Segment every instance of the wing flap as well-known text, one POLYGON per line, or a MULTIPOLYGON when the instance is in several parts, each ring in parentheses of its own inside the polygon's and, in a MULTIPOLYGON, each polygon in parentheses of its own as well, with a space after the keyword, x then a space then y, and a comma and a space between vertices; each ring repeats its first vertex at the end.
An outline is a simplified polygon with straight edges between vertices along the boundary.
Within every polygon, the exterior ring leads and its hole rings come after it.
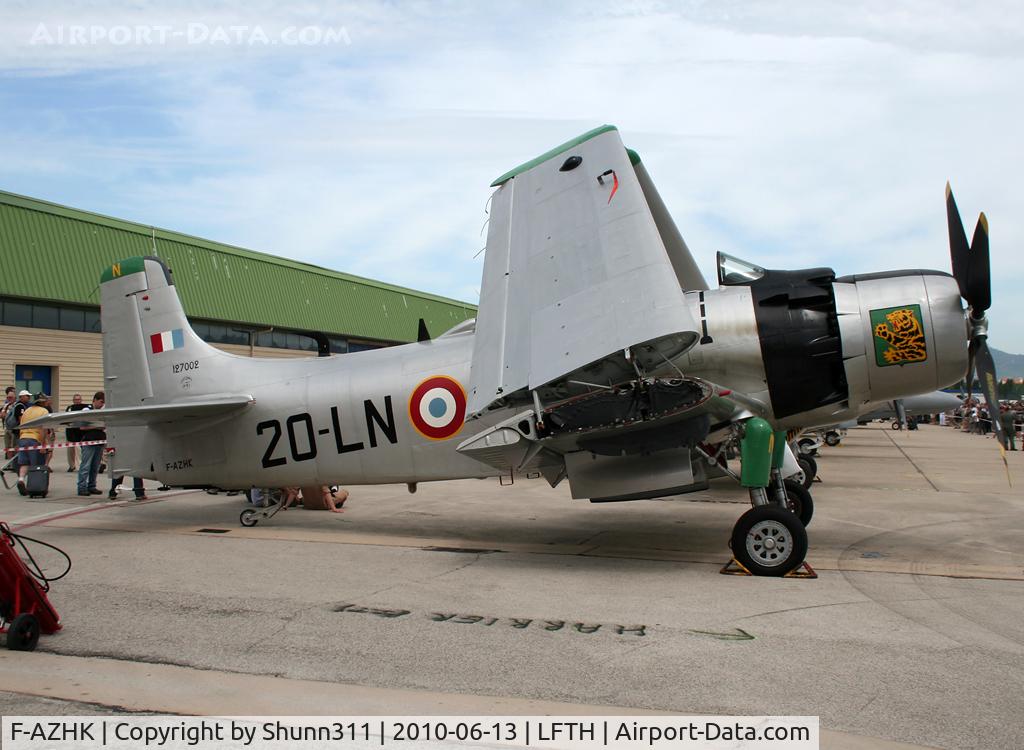
POLYGON ((181 422, 185 420, 197 420, 226 415, 245 408, 255 401, 251 395, 235 394, 186 401, 128 407, 115 407, 94 411, 56 413, 25 423, 21 427, 48 427, 69 426, 80 427, 99 426, 149 426, 181 422))

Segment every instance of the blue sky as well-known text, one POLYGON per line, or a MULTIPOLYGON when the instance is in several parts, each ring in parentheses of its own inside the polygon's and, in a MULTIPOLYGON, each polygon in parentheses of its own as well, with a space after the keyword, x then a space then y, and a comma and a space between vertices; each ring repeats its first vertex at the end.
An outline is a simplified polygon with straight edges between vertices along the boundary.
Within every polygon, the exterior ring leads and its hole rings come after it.
POLYGON ((979 210, 990 218, 994 280, 991 340, 1000 349, 1024 352, 1024 329, 1015 299, 1024 281, 1022 192, 1024 87, 1024 12, 1015 3, 872 2, 492 3, 151 3, 140 0, 124 4, 6 2, 0 10, 0 188, 476 302, 482 265, 484 211, 493 177, 575 135, 605 122, 618 125, 626 143, 640 152, 705 275, 712 279, 716 249, 772 267, 833 266, 840 274, 913 267, 949 268, 942 189, 951 180, 970 235, 979 210), (286 44, 288 30, 344 30, 329 44, 286 44), (67 37, 73 27, 131 38, 71 44, 67 37), (151 41, 165 27, 164 43, 151 41))

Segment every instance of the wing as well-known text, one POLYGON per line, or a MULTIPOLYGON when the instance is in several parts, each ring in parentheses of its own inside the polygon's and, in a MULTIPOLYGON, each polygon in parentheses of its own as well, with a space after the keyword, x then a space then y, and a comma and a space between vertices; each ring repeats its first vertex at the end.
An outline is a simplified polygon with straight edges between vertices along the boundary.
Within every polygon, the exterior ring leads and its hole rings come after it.
POLYGON ((495 403, 529 403, 528 393, 543 386, 555 390, 553 397, 573 395, 557 387, 578 378, 605 385, 635 376, 636 366, 650 370, 688 349, 698 339, 697 329, 640 181, 615 127, 605 126, 589 132, 498 178, 493 198, 470 378, 469 413, 480 413, 495 403))
POLYGON ((698 379, 685 378, 650 381, 647 398, 640 399, 628 388, 592 392, 545 408, 540 421, 534 421, 534 409, 522 411, 463 440, 457 447, 457 451, 504 471, 541 471, 546 477, 548 468, 564 469, 563 457, 578 452, 614 457, 652 453, 693 445, 715 435, 722 436, 732 422, 766 413, 767 407, 753 397, 698 379))
POLYGON ((637 152, 631 150, 627 151, 645 198, 650 209, 680 286, 685 291, 696 291, 710 289, 678 229, 637 152))
POLYGON ((253 396, 240 394, 217 397, 206 397, 192 401, 167 403, 132 407, 116 407, 95 411, 57 413, 25 423, 21 427, 92 426, 150 426, 168 423, 179 423, 183 420, 198 420, 227 415, 242 410, 254 401, 253 396))

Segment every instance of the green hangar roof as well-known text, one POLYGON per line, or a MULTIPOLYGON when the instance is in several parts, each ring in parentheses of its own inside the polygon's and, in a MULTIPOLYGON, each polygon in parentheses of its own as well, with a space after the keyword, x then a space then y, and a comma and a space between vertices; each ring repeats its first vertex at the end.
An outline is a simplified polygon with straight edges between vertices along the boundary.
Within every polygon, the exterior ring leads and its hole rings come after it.
POLYGON ((78 210, 0 190, 0 295, 84 305, 99 305, 99 275, 114 262, 132 256, 158 255, 171 267, 187 316, 198 318, 302 330, 315 330, 354 337, 402 342, 416 339, 418 318, 423 318, 433 336, 476 314, 476 307, 470 304, 166 230, 78 210), (26 273, 11 273, 12 268, 25 267, 26 273))

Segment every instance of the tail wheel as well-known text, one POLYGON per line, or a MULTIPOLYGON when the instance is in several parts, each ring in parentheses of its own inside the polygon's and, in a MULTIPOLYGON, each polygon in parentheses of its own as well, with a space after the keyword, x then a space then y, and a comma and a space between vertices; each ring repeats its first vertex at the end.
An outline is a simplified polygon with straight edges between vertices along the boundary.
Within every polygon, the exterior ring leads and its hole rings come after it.
POLYGON ((817 453, 815 446, 815 441, 811 438, 801 438, 797 444, 800 455, 813 455, 817 453))
POLYGON ((740 517, 733 530, 731 540, 732 551, 737 561, 754 575, 780 577, 797 568, 805 558, 808 547, 806 531, 794 513, 772 505, 764 505, 750 509, 740 517))
POLYGON ((814 510, 812 497, 809 491, 798 483, 790 479, 784 481, 787 497, 787 508, 798 517, 805 528, 810 523, 814 510))
POLYGON ((257 513, 254 509, 247 509, 242 511, 239 517, 239 520, 242 526, 247 527, 252 527, 256 526, 258 522, 257 513))
POLYGON ((841 437, 839 433, 832 431, 825 433, 825 441, 828 446, 833 447, 839 445, 841 441, 841 437))
POLYGON ((802 455, 797 457, 797 462, 800 467, 802 476, 797 475, 793 477, 805 488, 809 489, 817 475, 817 464, 815 459, 808 455, 802 455))
POLYGON ((40 635, 40 623, 34 615, 28 613, 24 613, 16 616, 11 623, 7 633, 7 647, 12 650, 31 651, 36 648, 40 635))

